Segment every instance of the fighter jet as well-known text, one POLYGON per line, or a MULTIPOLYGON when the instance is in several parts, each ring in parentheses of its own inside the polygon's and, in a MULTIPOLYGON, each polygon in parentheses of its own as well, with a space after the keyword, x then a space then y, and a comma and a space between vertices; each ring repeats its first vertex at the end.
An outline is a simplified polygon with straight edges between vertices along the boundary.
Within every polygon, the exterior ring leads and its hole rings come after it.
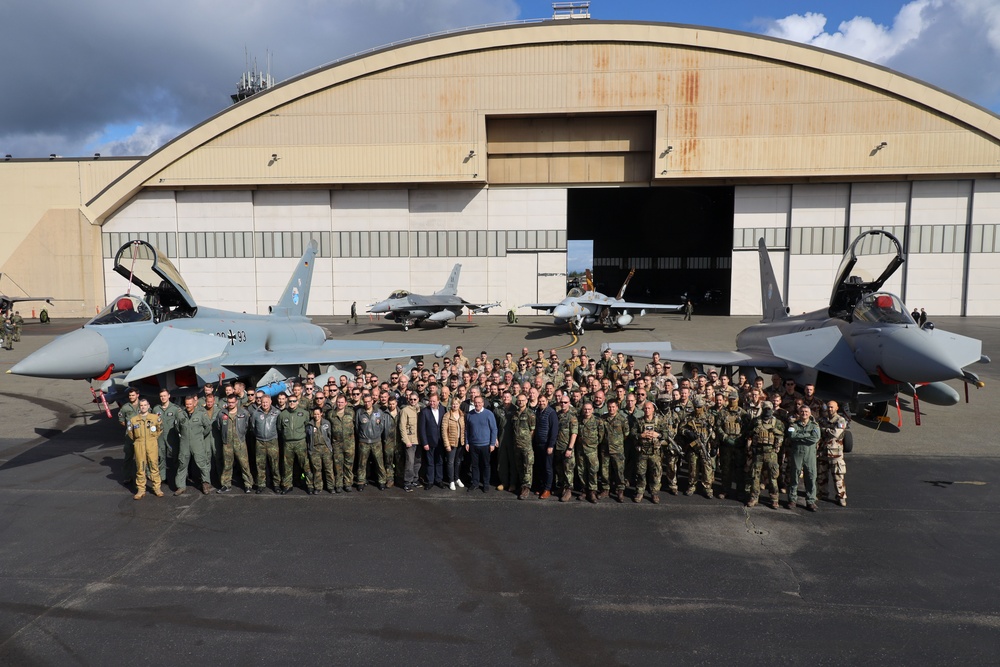
POLYGON ((569 325, 575 334, 580 335, 584 334, 584 326, 598 323, 605 327, 613 327, 620 330, 632 322, 635 316, 629 310, 643 316, 648 311, 679 312, 684 308, 683 304, 677 305, 648 304, 627 302, 622 299, 628 284, 636 271, 633 267, 616 296, 612 298, 594 290, 589 268, 586 272, 586 285, 588 289, 571 288, 564 299, 558 303, 524 304, 523 307, 546 311, 552 314, 556 325, 569 325))
POLYGON ((818 395, 850 403, 856 412, 858 403, 875 403, 893 400, 900 391, 915 398, 915 411, 919 417, 918 400, 940 405, 953 405, 959 401, 959 394, 945 381, 958 379, 980 388, 983 384, 977 376, 963 367, 977 362, 988 363, 979 340, 937 329, 929 322, 920 328, 898 296, 879 290, 905 260, 900 242, 889 231, 873 230, 861 234, 849 247, 840 265, 828 308, 792 317, 783 302, 763 238, 759 242, 763 318, 761 323, 744 329, 736 338, 737 352, 674 350, 669 343, 603 344, 618 352, 647 358, 657 351, 663 358, 691 365, 713 365, 728 369, 739 366, 753 375, 753 368, 790 377, 800 385, 813 384, 818 395))
POLYGON ((198 306, 176 268, 149 243, 134 240, 122 246, 115 256, 113 270, 130 281, 129 289, 78 330, 63 335, 13 366, 7 373, 58 379, 82 379, 112 383, 111 390, 139 381, 157 381, 162 388, 199 387, 204 384, 237 377, 264 384, 297 374, 300 366, 315 368, 365 360, 386 359, 432 354, 440 358, 447 353, 449 345, 414 344, 406 345, 376 341, 327 340, 326 332, 306 316, 317 245, 313 240, 302 256, 277 304, 270 307, 267 315, 238 313, 198 306), (142 296, 132 293, 133 286, 142 292, 142 296))
MULTIPOLYGON (((0 293, 0 317, 13 310, 13 304, 20 302, 43 301, 52 306, 53 297, 49 296, 41 297, 29 296, 19 297, 11 296, 0 293)), ((4 276, 0 272, 0 282, 4 276)))
POLYGON ((446 326, 449 321, 461 315, 463 308, 468 308, 472 313, 487 312, 490 308, 499 306, 499 302, 488 304, 476 304, 468 302, 456 295, 462 264, 456 263, 444 287, 430 295, 420 295, 401 290, 394 291, 387 299, 369 305, 368 313, 385 314, 386 320, 399 322, 405 331, 425 320, 440 323, 446 326))

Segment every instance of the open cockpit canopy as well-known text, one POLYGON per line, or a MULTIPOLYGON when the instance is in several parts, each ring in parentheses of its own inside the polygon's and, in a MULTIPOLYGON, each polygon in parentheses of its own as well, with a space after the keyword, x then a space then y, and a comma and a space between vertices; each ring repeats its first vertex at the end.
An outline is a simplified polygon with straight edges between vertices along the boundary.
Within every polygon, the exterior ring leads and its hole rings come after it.
POLYGON ((829 313, 831 317, 851 318, 864 297, 878 291, 905 261, 901 244, 895 236, 885 230, 870 230, 858 236, 852 243, 842 259, 830 301, 829 313))
POLYGON ((124 277, 143 292, 156 320, 192 316, 196 310, 197 306, 186 284, 173 264, 153 246, 145 241, 133 240, 123 245, 115 255, 113 270, 124 277))

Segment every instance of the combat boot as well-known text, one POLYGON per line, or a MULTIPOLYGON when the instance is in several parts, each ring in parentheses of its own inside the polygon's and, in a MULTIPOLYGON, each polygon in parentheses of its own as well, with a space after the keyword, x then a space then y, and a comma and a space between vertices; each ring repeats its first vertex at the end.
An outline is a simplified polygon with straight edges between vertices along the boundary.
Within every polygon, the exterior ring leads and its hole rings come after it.
POLYGON ((211 485, 207 482, 203 482, 202 487, 202 492, 204 495, 208 495, 211 491, 212 489, 211 485))
POLYGON ((758 499, 757 497, 752 497, 746 502, 746 507, 751 508, 757 505, 758 499))
POLYGON ((636 494, 633 498, 633 502, 636 503, 641 503, 643 498, 644 492, 638 490, 636 494))
POLYGON ((772 499, 770 502, 770 507, 773 509, 777 510, 779 507, 779 501, 776 499, 772 499))
POLYGON ((178 496, 182 495, 187 492, 187 488, 188 487, 184 486, 183 487, 179 487, 173 494, 174 496, 178 496))
POLYGON ((843 498, 838 498, 837 502, 839 506, 843 507, 847 507, 847 502, 846 497, 841 497, 843 498))
POLYGON ((591 490, 587 492, 587 501, 593 504, 597 504, 598 497, 596 492, 591 490))
POLYGON ((572 496, 572 491, 568 488, 564 489, 560 498, 560 502, 566 502, 570 500, 572 496))
POLYGON ((133 495, 134 500, 139 500, 143 498, 145 494, 145 490, 141 489, 136 492, 134 496, 133 495))
POLYGON ((609 496, 609 491, 608 489, 604 489, 597 494, 597 498, 600 499, 608 498, 609 496))
POLYGON ((157 497, 162 497, 165 495, 164 494, 159 487, 157 487, 153 489, 153 494, 157 497))
POLYGON ((523 487, 517 497, 519 501, 527 499, 530 493, 530 489, 527 487, 523 487))
POLYGON ((651 497, 651 502, 654 504, 658 504, 660 503, 660 499, 658 494, 654 492, 651 497))
POLYGON ((696 490, 695 487, 689 487, 684 493, 685 496, 690 496, 694 494, 696 490))
POLYGON ((622 503, 624 500, 624 492, 623 490, 619 490, 616 495, 615 497, 617 501, 617 502, 622 503))

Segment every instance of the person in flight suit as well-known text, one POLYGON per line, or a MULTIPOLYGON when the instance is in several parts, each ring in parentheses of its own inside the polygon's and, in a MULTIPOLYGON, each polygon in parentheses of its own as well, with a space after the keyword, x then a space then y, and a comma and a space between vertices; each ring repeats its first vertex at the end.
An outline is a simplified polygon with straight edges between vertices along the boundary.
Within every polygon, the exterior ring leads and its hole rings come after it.
POLYGON ((134 454, 136 465, 136 492, 133 499, 139 500, 145 495, 146 487, 146 469, 148 464, 153 494, 160 498, 164 495, 160 488, 161 482, 158 464, 158 440, 163 424, 162 420, 159 415, 150 412, 148 399, 142 398, 139 402, 139 412, 128 421, 128 436, 134 445, 134 454))

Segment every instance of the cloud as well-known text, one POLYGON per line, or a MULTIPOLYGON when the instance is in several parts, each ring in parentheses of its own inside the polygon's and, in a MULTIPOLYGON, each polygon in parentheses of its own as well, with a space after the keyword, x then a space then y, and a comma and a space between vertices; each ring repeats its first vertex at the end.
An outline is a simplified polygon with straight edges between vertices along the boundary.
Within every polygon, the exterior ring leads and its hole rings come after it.
POLYGON ((272 74, 281 81, 361 50, 433 32, 518 18, 516 0, 261 0, 175 0, 169 3, 149 2, 34 0, 4 4, 4 39, 0 41, 0 61, 17 64, 6 69, 4 103, 0 107, 0 152, 22 157, 84 154, 91 149, 106 155, 148 151, 150 147, 226 108, 245 65, 246 48, 263 64, 268 50, 273 53, 272 74), (108 126, 136 127, 134 135, 99 143, 108 126))
POLYGON ((994 0, 914 0, 901 6, 890 27, 880 24, 867 17, 859 16, 840 23, 835 31, 826 31, 827 17, 819 13, 796 14, 772 21, 766 27, 765 34, 832 50, 883 65, 922 80, 996 111, 1000 108, 1000 82, 994 73, 1000 70, 1000 5, 994 0))

